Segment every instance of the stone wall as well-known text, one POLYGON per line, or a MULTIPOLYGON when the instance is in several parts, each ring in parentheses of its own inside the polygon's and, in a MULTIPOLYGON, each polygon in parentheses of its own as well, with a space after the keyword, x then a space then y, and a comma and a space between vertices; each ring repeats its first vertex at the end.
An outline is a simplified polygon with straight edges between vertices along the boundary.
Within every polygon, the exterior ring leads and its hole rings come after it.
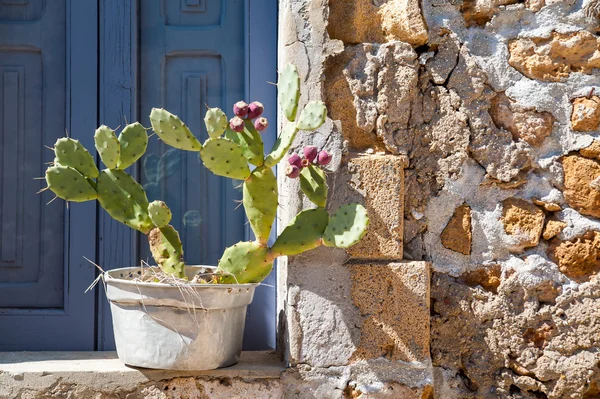
MULTIPOLYGON (((600 103, 600 47, 597 0, 280 0, 280 65, 293 61, 299 68, 304 88, 302 101, 321 99, 327 103, 330 119, 315 133, 298 137, 295 150, 308 143, 332 150, 330 208, 348 200, 359 200, 368 208, 372 223, 364 242, 348 252, 324 248, 279 263, 280 344, 291 367, 282 377, 289 397, 350 398, 600 398, 600 200, 600 103)), ((282 178, 281 191, 289 194, 280 214, 283 225, 308 203, 302 202, 296 182, 282 178)))

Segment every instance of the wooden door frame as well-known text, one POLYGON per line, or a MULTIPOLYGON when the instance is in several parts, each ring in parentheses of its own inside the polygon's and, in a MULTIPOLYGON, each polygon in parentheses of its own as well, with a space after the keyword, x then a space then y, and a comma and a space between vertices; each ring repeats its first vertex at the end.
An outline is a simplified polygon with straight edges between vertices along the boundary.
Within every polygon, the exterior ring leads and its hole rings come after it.
MULTIPOLYGON (((98 109, 101 123, 118 125, 125 123, 124 118, 130 121, 140 120, 138 104, 139 86, 139 79, 137 75, 139 35, 139 0, 124 2, 120 0, 99 0, 99 58, 100 68, 98 109), (116 46, 108 42, 108 37, 120 39, 122 45, 116 46), (122 107, 114 107, 119 103, 122 107), (115 58, 121 62, 114 62, 115 58)), ((278 5, 276 0, 244 0, 246 9, 246 34, 245 51, 249 64, 246 70, 246 98, 250 100, 272 98, 276 105, 276 91, 274 87, 264 82, 276 82, 278 5)), ((139 258, 139 245, 137 233, 113 220, 103 212, 99 212, 98 227, 98 264, 111 268, 135 264, 139 258)), ((266 283, 272 287, 261 287, 255 295, 255 303, 266 303, 259 317, 264 320, 264 329, 256 333, 267 338, 268 346, 275 348, 276 336, 276 273, 275 269, 266 283)), ((107 344, 113 337, 112 326, 107 311, 108 305, 103 289, 98 289, 97 298, 97 337, 96 346, 98 350, 109 350, 113 347, 107 344)), ((277 111, 275 106, 265 111, 265 115, 270 121, 273 133, 277 130, 277 111)), ((270 149, 275 141, 275 134, 270 134, 265 142, 265 149, 270 149)), ((137 169, 132 171, 134 177, 140 176, 139 164, 137 169)), ((247 240, 252 236, 249 227, 246 232, 247 240)))

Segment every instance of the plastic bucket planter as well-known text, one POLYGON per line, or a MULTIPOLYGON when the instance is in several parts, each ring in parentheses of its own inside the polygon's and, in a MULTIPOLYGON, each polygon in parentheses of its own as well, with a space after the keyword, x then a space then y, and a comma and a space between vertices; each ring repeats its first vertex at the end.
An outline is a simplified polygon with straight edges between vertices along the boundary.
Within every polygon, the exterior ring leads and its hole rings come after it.
MULTIPOLYGON (((161 369, 192 370, 206 370, 229 366, 238 362, 241 351, 247 306, 251 303, 257 284, 222 285, 214 284, 190 284, 183 290, 176 286, 160 283, 133 281, 142 272, 139 266, 106 271, 104 275, 107 296, 111 306, 115 339, 118 356, 125 364, 138 367, 161 369)), ((199 266, 186 266, 186 273, 190 279, 200 272, 211 272, 215 267, 199 266)))

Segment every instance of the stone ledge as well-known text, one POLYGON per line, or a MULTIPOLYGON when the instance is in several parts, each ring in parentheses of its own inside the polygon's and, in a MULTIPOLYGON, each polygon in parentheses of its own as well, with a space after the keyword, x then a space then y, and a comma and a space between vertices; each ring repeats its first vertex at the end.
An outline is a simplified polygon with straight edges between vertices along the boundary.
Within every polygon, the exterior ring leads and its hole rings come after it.
POLYGON ((14 397, 15 393, 42 393, 60 386, 78 386, 80 390, 85 387, 86 392, 133 392, 141 386, 151 386, 157 381, 180 380, 190 377, 203 380, 235 380, 252 381, 279 380, 285 368, 273 351, 258 351, 256 352, 243 352, 239 363, 233 366, 216 370, 200 371, 178 371, 135 368, 124 365, 117 357, 116 352, 10 352, 0 353, 0 398, 14 397))

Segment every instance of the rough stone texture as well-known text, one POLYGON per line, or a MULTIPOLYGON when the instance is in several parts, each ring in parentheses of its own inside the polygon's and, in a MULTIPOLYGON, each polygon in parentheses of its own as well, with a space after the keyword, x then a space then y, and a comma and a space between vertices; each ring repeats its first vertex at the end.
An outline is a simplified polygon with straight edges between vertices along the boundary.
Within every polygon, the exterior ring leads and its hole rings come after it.
POLYGON ((383 266, 370 264, 354 265, 350 266, 352 278, 352 299, 365 319, 362 324, 360 342, 351 360, 365 360, 383 357, 392 361, 425 362, 429 359, 429 303, 430 265, 425 262, 409 262, 407 263, 393 263, 383 266))
POLYGON ((382 43, 394 40, 398 40, 418 46, 426 43, 428 38, 427 29, 421 13, 418 0, 391 0, 374 2, 370 0, 357 0, 349 2, 344 0, 329 0, 330 15, 328 26, 328 32, 331 38, 341 40, 346 44, 369 43, 382 43))
POLYGON ((582 214, 596 217, 600 217, 600 191, 591 184, 596 178, 600 176, 600 162, 595 160, 589 159, 576 155, 570 155, 563 158, 562 164, 564 171, 564 195, 565 199, 569 205, 582 214))
POLYGON ((542 235, 544 239, 549 240, 554 237, 558 235, 566 226, 567 228, 567 224, 564 222, 556 220, 548 220, 545 227, 542 235))
POLYGON ((587 132, 597 130, 600 126, 600 97, 592 96, 590 98, 582 97, 574 99, 573 104, 573 110, 571 116, 571 123, 574 131, 587 132))
POLYGON ((554 119, 550 113, 546 112, 538 112, 530 110, 525 110, 509 99, 504 93, 499 93, 491 102, 490 114, 496 126, 510 131, 515 141, 522 140, 532 146, 537 147, 541 145, 545 138, 551 134, 554 122, 554 119))
POLYGON ((533 247, 537 245, 543 229, 545 216, 542 210, 536 206, 524 200, 517 198, 509 198, 503 202, 503 212, 502 219, 506 233, 518 239, 519 245, 525 248, 529 247, 533 247))
POLYGON ((597 391, 596 387, 600 380, 600 370, 597 366, 600 356, 597 350, 600 334, 600 287, 597 280, 563 291, 550 264, 528 259, 522 262, 528 267, 501 279, 497 295, 478 287, 470 287, 445 274, 434 274, 432 284, 432 357, 438 379, 436 383, 438 397, 443 398, 593 398, 597 391))
POLYGON ((466 203, 457 208, 443 231, 440 238, 443 246, 447 248, 465 255, 469 255, 471 252, 472 234, 471 229, 471 209, 466 203))
POLYGON ((589 231, 582 235, 572 240, 562 241, 558 239, 553 239, 548 249, 549 255, 553 261, 557 263, 561 272, 573 280, 581 282, 589 280, 590 276, 597 274, 600 270, 600 233, 589 231))
POLYGON ((404 169, 407 165, 407 161, 404 157, 381 154, 355 154, 346 158, 346 167, 338 173, 332 187, 338 187, 335 197, 331 200, 330 207, 332 212, 341 204, 353 202, 361 203, 366 207, 370 221, 366 234, 361 241, 347 250, 348 254, 354 258, 361 259, 389 260, 402 259, 403 255, 404 189, 404 169))
POLYGON ((508 44, 510 55, 509 61, 510 65, 529 78, 555 82, 563 81, 573 72, 579 72, 591 74, 593 69, 600 67, 600 39, 588 31, 582 30, 577 32, 565 33, 552 32, 548 37, 521 38, 513 40, 508 44))
MULTIPOLYGON (((409 165, 405 170, 403 258, 429 261, 439 283, 432 293, 432 353, 435 357, 433 370, 421 362, 421 368, 381 358, 353 362, 360 346, 365 353, 382 354, 397 341, 380 333, 386 329, 368 321, 371 316, 354 305, 352 274, 344 251, 328 249, 280 261, 278 272, 280 323, 288 359, 294 366, 283 378, 293 382, 297 397, 372 397, 389 394, 388 387, 430 396, 426 387, 434 386, 434 397, 446 399, 481 398, 590 398, 598 396, 598 289, 591 246, 575 253, 584 257, 567 270, 563 263, 576 256, 568 251, 589 231, 600 231, 594 187, 600 192, 600 172, 593 134, 575 131, 571 123, 574 99, 591 97, 600 87, 598 40, 598 21, 586 16, 590 0, 448 0, 419 2, 428 35, 424 44, 386 34, 380 10, 401 2, 384 1, 285 0, 281 2, 280 60, 296 62, 308 94, 300 100, 321 99, 328 105, 330 119, 316 133, 299 135, 293 150, 310 143, 333 150, 334 156, 328 179, 331 185, 330 210, 354 190, 346 168, 357 152, 408 157, 409 165), (445 247, 449 234, 442 234, 457 208, 465 203, 471 208, 471 251, 467 255, 445 247), (525 202, 504 215, 504 205, 518 198, 525 202), (421 379, 419 383, 400 379, 406 372, 421 379), (546 239, 539 241, 546 220, 546 239), (393 373, 400 364, 408 368, 393 373), (576 276, 582 266, 587 274, 576 276), (364 339, 364 331, 376 338, 364 339)), ((290 193, 279 214, 283 223, 309 204, 296 196, 297 184, 280 179, 280 191, 290 193)), ((387 16, 396 19, 405 17, 395 12, 387 16)), ((402 317, 401 312, 384 317, 402 317)))

